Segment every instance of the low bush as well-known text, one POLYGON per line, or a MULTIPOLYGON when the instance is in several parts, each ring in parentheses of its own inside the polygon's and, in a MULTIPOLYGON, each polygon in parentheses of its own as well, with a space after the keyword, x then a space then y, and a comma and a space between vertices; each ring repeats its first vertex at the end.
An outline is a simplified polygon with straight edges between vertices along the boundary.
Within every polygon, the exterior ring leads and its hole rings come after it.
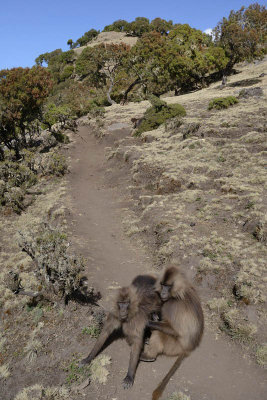
POLYGON ((49 175, 62 176, 67 172, 67 163, 64 155, 52 151, 42 154, 36 151, 23 150, 21 153, 21 159, 17 162, 14 151, 6 151, 4 161, 0 161, 0 209, 3 207, 7 207, 19 214, 23 210, 31 203, 30 197, 27 205, 24 200, 29 188, 38 183, 38 178, 49 175))
POLYGON ((49 153, 42 161, 41 167, 42 169, 42 175, 49 175, 62 176, 66 173, 68 168, 67 165, 66 159, 64 155, 56 153, 49 153))
POLYGON ((214 108, 219 110, 221 109, 225 109, 237 103, 238 103, 238 99, 236 97, 232 96, 228 96, 226 97, 216 98, 210 101, 209 104, 208 108, 209 110, 214 109, 214 108))
POLYGON ((10 208, 17 213, 19 213, 24 210, 25 206, 23 202, 25 194, 27 189, 34 185, 37 181, 37 176, 31 169, 28 164, 25 160, 16 161, 12 158, 13 152, 7 152, 10 153, 6 157, 5 161, 0 162, 0 208, 5 206, 10 208))
POLYGON ((46 223, 45 223, 40 226, 39 232, 28 232, 24 233, 20 232, 20 246, 34 261, 38 271, 38 275, 37 275, 45 289, 51 291, 57 295, 63 296, 66 302, 81 286, 81 272, 84 268, 83 258, 70 254, 69 247, 69 243, 66 234, 58 229, 46 223))
POLYGON ((57 106, 53 103, 50 103, 46 105, 44 109, 42 121, 46 127, 47 126, 51 131, 51 127, 58 122, 64 122, 68 119, 70 118, 71 114, 70 108, 65 105, 57 106))
POLYGON ((105 109, 104 107, 96 106, 94 107, 93 107, 91 111, 88 113, 88 117, 91 118, 103 118, 105 113, 105 109))
POLYGON ((178 117, 182 117, 186 115, 186 111, 185 111, 184 107, 179 104, 167 105, 167 103, 158 98, 154 96, 150 100, 152 107, 146 110, 144 115, 143 120, 140 125, 136 132, 137 137, 143 132, 150 131, 156 129, 167 120, 171 118, 178 117))

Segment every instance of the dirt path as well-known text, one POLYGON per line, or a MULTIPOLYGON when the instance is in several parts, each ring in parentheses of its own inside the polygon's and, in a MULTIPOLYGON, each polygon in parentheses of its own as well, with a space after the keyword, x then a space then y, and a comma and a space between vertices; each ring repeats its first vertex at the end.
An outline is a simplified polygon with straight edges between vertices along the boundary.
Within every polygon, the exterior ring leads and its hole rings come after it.
MULTIPOLYGON (((105 144, 99 143, 86 127, 81 127, 73 145, 71 149, 72 166, 69 181, 71 193, 73 212, 70 228, 77 246, 84 256, 88 257, 90 269, 87 273, 90 284, 101 291, 103 298, 100 303, 106 306, 113 287, 128 284, 135 275, 146 272, 152 269, 150 257, 143 249, 136 246, 124 235, 122 225, 123 209, 130 207, 131 200, 123 188, 127 185, 127 175, 124 170, 117 171, 117 183, 108 180, 106 172, 109 167, 105 160, 105 144)), ((264 400, 267 391, 264 371, 244 357, 240 348, 225 339, 216 338, 215 334, 206 330, 202 344, 183 364, 169 384, 164 394, 163 398, 167 399, 169 395, 176 391, 182 391, 191 396, 191 400, 224 400, 228 399, 243 400, 264 400)), ((125 375, 127 370, 129 356, 129 349, 125 342, 120 340, 111 344, 105 351, 112 359, 112 364, 109 368, 110 374, 107 385, 91 385, 83 391, 87 400, 101 400, 105 399, 122 400, 149 400, 153 390, 175 360, 163 357, 158 359, 155 363, 140 363, 133 388, 127 391, 122 390, 121 382, 125 375)), ((86 354, 92 345, 92 341, 84 350, 86 354)))

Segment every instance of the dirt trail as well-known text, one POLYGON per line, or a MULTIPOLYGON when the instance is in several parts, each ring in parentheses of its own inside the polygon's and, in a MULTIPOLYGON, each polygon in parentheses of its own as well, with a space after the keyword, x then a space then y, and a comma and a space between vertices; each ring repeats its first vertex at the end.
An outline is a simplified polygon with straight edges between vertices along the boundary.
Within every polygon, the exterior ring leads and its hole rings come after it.
MULTIPOLYGON (((106 306, 113 287, 128 284, 135 275, 146 272, 152 269, 151 259, 142 248, 137 247, 124 235, 122 225, 123 209, 130 207, 131 201, 124 189, 127 184, 127 173, 123 170, 117 171, 117 182, 107 179, 107 171, 109 167, 105 160, 105 144, 100 142, 92 135, 87 127, 81 127, 73 145, 71 149, 72 167, 68 178, 71 192, 73 213, 70 228, 76 244, 82 254, 88 258, 90 267, 87 273, 90 284, 100 290, 103 297, 100 303, 106 306)), ((264 371, 244 357, 240 348, 226 339, 216 338, 215 333, 210 332, 206 329, 202 344, 183 364, 169 384, 164 394, 163 398, 167 399, 169 395, 176 391, 182 391, 191 396, 191 400, 224 400, 228 399, 243 400, 261 400, 265 398, 267 389, 264 371)), ((175 360, 161 357, 154 363, 140 363, 137 372, 134 387, 127 391, 122 390, 121 382, 126 374, 129 356, 129 348, 124 341, 120 340, 111 344, 104 352, 112 357, 112 363, 109 367, 110 375, 106 386, 93 384, 84 390, 86 399, 147 400, 151 399, 151 394, 159 381, 175 360)), ((93 344, 92 340, 84 350, 86 354, 93 344)))

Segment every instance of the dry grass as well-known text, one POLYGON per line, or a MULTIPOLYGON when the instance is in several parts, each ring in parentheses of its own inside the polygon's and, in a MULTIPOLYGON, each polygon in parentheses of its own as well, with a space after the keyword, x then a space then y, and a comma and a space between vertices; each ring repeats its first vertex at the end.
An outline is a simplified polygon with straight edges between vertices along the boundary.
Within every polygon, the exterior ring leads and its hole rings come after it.
POLYGON ((177 392, 173 393, 170 397, 169 396, 167 400, 190 400, 191 398, 191 397, 181 392, 177 392))
POLYGON ((71 400, 68 389, 64 387, 44 387, 41 385, 38 384, 25 388, 17 394, 14 400, 68 400, 66 399, 71 400))
POLYGON ((135 44, 138 39, 137 37, 133 37, 129 36, 122 32, 101 32, 99 35, 85 46, 79 47, 80 48, 75 48, 74 51, 76 55, 80 55, 85 48, 88 47, 93 47, 100 44, 118 44, 125 43, 130 46, 136 45, 135 44))
POLYGON ((258 364, 264 367, 267 367, 267 343, 264 344, 259 346, 258 347, 256 353, 256 357, 258 364))
MULTIPOLYGON (((209 102, 216 97, 238 96, 243 87, 234 86, 237 82, 259 77, 266 67, 266 60, 258 64, 239 65, 241 73, 229 77, 228 85, 220 91, 218 82, 200 91, 176 97, 163 97, 168 104, 180 103, 186 110, 187 114, 181 126, 176 126, 174 121, 161 126, 155 130, 143 133, 139 141, 128 137, 117 142, 115 146, 108 149, 108 157, 127 163, 132 175, 132 185, 129 189, 135 198, 137 216, 128 214, 125 225, 127 234, 137 240, 138 235, 147 241, 149 247, 154 249, 155 264, 160 266, 170 261, 179 263, 197 275, 199 281, 217 292, 218 300, 211 295, 209 306, 220 326, 228 323, 227 333, 242 342, 249 342, 251 350, 256 351, 256 346, 262 342, 266 320, 264 305, 266 301, 267 283, 265 277, 267 252, 266 247, 266 223, 267 205, 265 200, 267 188, 266 151, 266 111, 267 77, 262 77, 253 85, 262 88, 263 96, 240 97, 238 104, 228 109, 214 110, 207 111, 209 102), (250 322, 250 314, 256 315, 250 322)), ((103 131, 106 136, 113 133, 107 128, 116 122, 131 125, 131 117, 140 118, 148 107, 148 101, 121 106, 117 105, 106 108, 103 131)))

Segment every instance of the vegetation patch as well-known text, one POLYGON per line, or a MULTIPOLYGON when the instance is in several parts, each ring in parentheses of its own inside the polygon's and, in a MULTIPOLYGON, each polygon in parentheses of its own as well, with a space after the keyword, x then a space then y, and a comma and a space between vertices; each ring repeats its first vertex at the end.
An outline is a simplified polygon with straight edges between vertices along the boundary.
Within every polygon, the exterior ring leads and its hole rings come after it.
POLYGON ((44 387, 41 385, 37 384, 32 386, 25 388, 22 390, 16 395, 14 400, 66 400, 70 398, 70 394, 68 389, 63 386, 64 387, 44 387))
POLYGON ((253 324, 247 323, 240 315, 236 308, 231 308, 221 313, 221 317, 224 325, 221 325, 221 329, 231 336, 231 338, 235 339, 242 343, 252 342, 257 331, 257 327, 253 324))
POLYGON ((238 103, 238 99, 236 97, 232 96, 228 96, 226 97, 216 98, 210 101, 209 104, 208 108, 209 110, 214 109, 219 109, 217 110, 229 108, 231 106, 237 103, 238 103))
MULTIPOLYGON (((14 151, 5 151, 5 157, 3 161, 0 161, 0 210, 4 208, 9 209, 8 208, 19 214, 32 202, 33 198, 31 194, 32 190, 34 192, 31 188, 36 185, 41 178, 46 176, 63 176, 67 171, 67 163, 64 155, 53 151, 48 152, 43 154, 37 151, 31 151, 26 149, 21 151, 21 159, 17 160, 14 151)), ((36 193, 40 192, 37 188, 36 193)))
POLYGON ((63 232, 55 228, 48 224, 43 224, 40 228, 39 232, 30 232, 20 233, 21 237, 20 244, 22 250, 26 252, 32 259, 34 261, 38 271, 38 277, 42 285, 51 292, 63 297, 66 302, 77 292, 81 284, 81 273, 84 268, 84 262, 82 258, 69 253, 69 243, 67 239, 67 235, 63 232))
POLYGON ((145 113, 142 121, 140 125, 135 134, 138 136, 144 132, 153 130, 158 128, 161 124, 165 123, 168 119, 176 117, 182 117, 186 115, 186 111, 185 111, 184 107, 179 104, 167 105, 166 102, 154 96, 150 100, 152 107, 148 108, 145 113))
POLYGON ((256 359, 258 364, 265 367, 267 366, 267 343, 263 343, 265 344, 258 346, 256 353, 256 359))
POLYGON ((82 334, 87 335, 88 335, 93 338, 97 338, 99 335, 103 326, 105 315, 105 314, 104 310, 95 310, 92 315, 89 319, 90 325, 82 328, 82 334))
POLYGON ((173 393, 170 397, 169 396, 167 400, 190 400, 191 398, 191 397, 181 392, 177 392, 173 393))

